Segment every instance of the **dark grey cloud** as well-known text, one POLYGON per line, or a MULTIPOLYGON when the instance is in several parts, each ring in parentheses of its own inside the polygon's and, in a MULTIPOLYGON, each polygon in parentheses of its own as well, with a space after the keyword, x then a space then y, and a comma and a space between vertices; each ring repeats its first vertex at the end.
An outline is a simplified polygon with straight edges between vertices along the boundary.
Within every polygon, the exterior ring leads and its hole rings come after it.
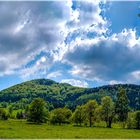
POLYGON ((140 48, 139 44, 136 44, 132 47, 131 48, 128 43, 127 45, 127 40, 136 41, 131 39, 133 38, 127 38, 127 36, 123 36, 124 41, 126 42, 122 42, 122 38, 117 41, 113 40, 111 37, 107 39, 102 39, 97 43, 93 43, 89 45, 83 44, 82 43, 78 46, 74 46, 76 47, 71 52, 67 52, 64 57, 65 61, 73 66, 74 69, 72 71, 73 74, 77 74, 86 78, 93 79, 100 79, 104 81, 109 81, 113 80, 120 81, 131 80, 128 78, 132 78, 129 76, 135 71, 139 71, 140 69, 140 65, 139 61, 140 57, 140 48))
POLYGON ((0 2, 0 63, 1 61, 0 70, 0 74, 10 73, 9 72, 19 68, 24 65, 28 62, 34 60, 34 56, 40 53, 41 51, 48 52, 50 51, 64 40, 64 35, 60 33, 65 29, 64 25, 66 21, 70 18, 70 9, 71 7, 66 3, 68 2, 47 2, 43 1, 45 2, 0 2))
POLYGON ((0 61, 0 67, 1 71, 5 71, 7 67, 7 65, 8 64, 4 63, 4 61, 0 61))
MULTIPOLYGON (((1 75, 9 73, 19 69, 25 68, 26 64, 34 60, 35 57, 43 51, 51 54, 46 57, 49 63, 53 61, 54 56, 56 55, 51 52, 57 52, 61 56, 55 58, 62 58, 62 55, 66 52, 62 53, 63 49, 67 50, 64 41, 66 38, 66 36, 73 34, 73 27, 75 31, 78 30, 80 37, 83 33, 83 38, 87 34, 87 30, 94 22, 98 26, 94 29, 93 25, 91 30, 96 30, 95 33, 99 29, 98 24, 106 25, 106 22, 100 14, 101 10, 99 6, 99 1, 95 2, 90 1, 86 2, 77 2, 75 10, 71 8, 72 4, 72 1, 61 1, 57 2, 53 1, 46 2, 48 1, 24 2, 6 2, 0 2, 0 58, 1 64, 0 71, 1 75), (61 48, 60 44, 62 43, 64 48, 61 48), (73 21, 73 25, 69 24, 73 21), (51 59, 52 61, 48 60, 51 59), (78 18, 77 16, 78 13, 78 18)), ((70 37, 72 41, 73 39, 73 37, 70 37)))

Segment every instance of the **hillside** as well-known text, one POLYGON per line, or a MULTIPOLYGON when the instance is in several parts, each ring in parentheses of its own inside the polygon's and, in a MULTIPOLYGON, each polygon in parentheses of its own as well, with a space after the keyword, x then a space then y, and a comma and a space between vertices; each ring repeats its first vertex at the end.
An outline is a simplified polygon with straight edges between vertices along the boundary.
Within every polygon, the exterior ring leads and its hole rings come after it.
POLYGON ((28 103, 29 104, 34 98, 40 97, 47 101, 50 110, 54 108, 66 106, 72 109, 73 109, 78 105, 85 103, 90 99, 96 99, 99 103, 103 96, 109 95, 110 96, 115 100, 118 89, 121 86, 126 89, 128 98, 129 98, 129 106, 133 109, 140 109, 140 86, 136 85, 124 84, 126 85, 110 85, 94 88, 82 88, 71 86, 70 84, 64 83, 58 83, 54 81, 47 79, 36 79, 38 80, 33 80, 22 83, 11 87, 4 90, 0 91, 0 103, 1 107, 6 107, 10 105, 11 106, 15 109, 20 109, 20 108, 24 109, 28 103))

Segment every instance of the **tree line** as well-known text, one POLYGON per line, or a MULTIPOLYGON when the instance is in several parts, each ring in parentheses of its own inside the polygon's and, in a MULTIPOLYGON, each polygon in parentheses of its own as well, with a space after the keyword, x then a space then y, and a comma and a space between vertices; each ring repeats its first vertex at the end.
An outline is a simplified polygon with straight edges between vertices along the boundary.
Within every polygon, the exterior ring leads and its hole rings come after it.
POLYGON ((73 111, 75 110, 76 106, 85 104, 89 100, 93 99, 92 100, 96 99, 97 103, 101 103, 101 98, 105 96, 110 96, 115 103, 116 96, 119 88, 121 87, 125 89, 129 100, 129 106, 132 111, 140 110, 140 85, 125 84, 109 85, 93 88, 84 88, 74 87, 68 84, 56 83, 55 81, 51 81, 46 79, 37 79, 35 80, 27 81, 27 82, 19 84, 1 91, 0 92, 0 108, 11 108, 14 110, 25 110, 26 106, 30 104, 35 98, 42 98, 47 102, 47 107, 49 111, 54 109, 57 108, 62 108, 66 106, 67 107, 73 111))
MULTIPOLYGON (((106 127, 111 128, 113 122, 119 122, 121 123, 123 128, 133 128, 140 129, 140 111, 132 112, 130 112, 129 107, 129 101, 127 97, 125 89, 121 88, 119 88, 115 101, 114 102, 110 96, 106 96, 102 97, 100 105, 96 100, 90 100, 86 103, 82 105, 78 105, 74 111, 71 111, 69 108, 65 107, 61 108, 57 108, 51 111, 48 110, 46 106, 46 102, 41 98, 37 98, 32 101, 30 105, 26 107, 25 111, 22 110, 16 114, 16 118, 19 119, 27 119, 27 121, 35 123, 42 123, 59 124, 59 125, 64 124, 68 124, 73 123, 80 126, 85 125, 91 127, 96 123, 103 121, 106 123, 106 127)), ((0 109, 0 119, 7 120, 10 115, 4 109, 0 109)))

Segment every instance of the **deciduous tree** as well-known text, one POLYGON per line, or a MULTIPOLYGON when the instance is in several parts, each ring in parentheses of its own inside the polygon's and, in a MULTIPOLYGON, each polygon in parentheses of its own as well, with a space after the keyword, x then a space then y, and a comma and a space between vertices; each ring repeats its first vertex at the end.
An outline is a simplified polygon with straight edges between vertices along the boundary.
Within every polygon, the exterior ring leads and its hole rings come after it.
POLYGON ((72 118, 73 122, 77 124, 77 125, 80 124, 80 127, 84 121, 86 117, 85 106, 81 105, 83 106, 77 106, 74 113, 73 112, 72 118))
POLYGON ((115 111, 118 116, 119 121, 122 122, 123 122, 123 127, 125 127, 125 123, 127 119, 128 115, 128 110, 129 112, 128 105, 128 100, 125 89, 121 88, 120 87, 117 95, 117 98, 115 106, 115 111))
POLYGON ((98 106, 97 102, 95 101, 97 100, 89 100, 85 105, 87 116, 87 118, 89 122, 89 126, 91 127, 93 122, 93 120, 95 117, 95 111, 98 106))
POLYGON ((45 104, 44 100, 40 98, 37 98, 33 100, 29 107, 28 120, 29 121, 37 123, 42 123, 47 121, 48 116, 48 112, 46 108, 45 109, 45 104))
POLYGON ((114 104, 111 98, 112 97, 106 96, 102 98, 102 103, 101 101, 102 108, 102 112, 101 110, 102 114, 102 118, 106 123, 107 127, 111 128, 112 123, 114 115, 114 104))

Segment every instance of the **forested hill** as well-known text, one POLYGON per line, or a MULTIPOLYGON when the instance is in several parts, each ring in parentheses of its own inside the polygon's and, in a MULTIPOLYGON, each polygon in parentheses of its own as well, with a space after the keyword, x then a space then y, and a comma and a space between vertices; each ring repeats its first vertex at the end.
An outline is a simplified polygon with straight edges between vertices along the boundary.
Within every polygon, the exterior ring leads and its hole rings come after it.
POLYGON ((108 95, 112 97, 114 101, 119 87, 122 87, 126 89, 127 94, 129 101, 129 106, 133 109, 140 109, 140 86, 136 85, 127 84, 123 85, 110 85, 94 88, 82 88, 71 86, 70 84, 62 83, 58 83, 54 81, 47 79, 36 79, 38 80, 33 80, 22 83, 11 87, 4 90, 0 91, 0 103, 1 107, 6 107, 10 105, 11 106, 15 109, 20 109, 18 108, 24 109, 26 106, 28 104, 35 98, 39 97, 42 98, 48 102, 49 109, 66 106, 70 108, 70 109, 74 109, 76 107, 75 106, 86 103, 87 101, 91 99, 95 99, 99 102, 100 102, 102 97, 108 95))

